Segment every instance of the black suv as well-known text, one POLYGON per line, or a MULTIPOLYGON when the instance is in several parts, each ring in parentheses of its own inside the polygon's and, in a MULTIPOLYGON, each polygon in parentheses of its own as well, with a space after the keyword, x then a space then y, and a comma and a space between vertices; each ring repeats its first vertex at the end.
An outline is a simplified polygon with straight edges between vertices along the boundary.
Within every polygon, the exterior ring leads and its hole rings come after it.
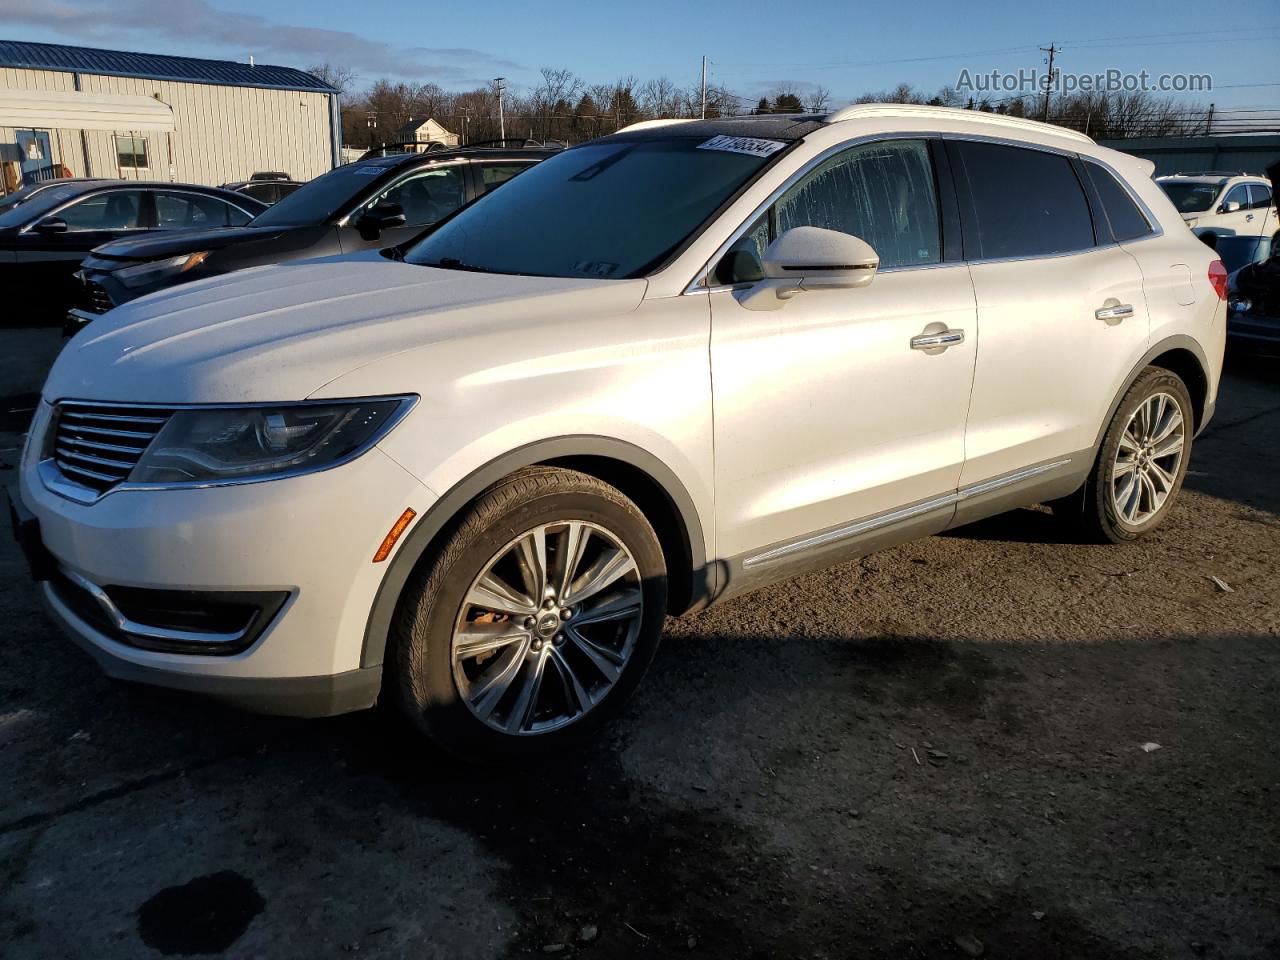
POLYGON ((488 192, 556 151, 538 148, 494 148, 472 147, 419 153, 394 154, 344 165, 312 180, 240 228, 195 231, 105 244, 94 250, 82 264, 83 297, 68 315, 66 332, 70 334, 113 306, 176 284, 259 265, 342 254, 392 246, 404 242, 472 200, 488 192))

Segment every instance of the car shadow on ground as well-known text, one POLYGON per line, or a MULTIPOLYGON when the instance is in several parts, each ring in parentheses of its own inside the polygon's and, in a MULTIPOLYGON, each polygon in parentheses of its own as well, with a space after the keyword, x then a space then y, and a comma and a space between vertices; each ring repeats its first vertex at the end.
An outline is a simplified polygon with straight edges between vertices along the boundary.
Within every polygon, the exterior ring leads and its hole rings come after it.
MULTIPOLYGON (((306 904, 272 902, 281 869, 317 899, 385 897, 342 872, 347 849, 371 848, 393 859, 413 832, 447 827, 468 837, 497 864, 496 894, 517 920, 505 955, 551 952, 619 956, 955 958, 985 943, 994 955, 1048 958, 1166 957, 1169 936, 1198 944, 1194 955, 1217 956, 1233 943, 1280 943, 1280 924, 1260 899, 1253 909, 1220 884, 1220 863, 1232 863, 1233 886, 1263 897, 1275 867, 1256 840, 1272 828, 1265 786, 1280 776, 1280 760, 1251 741, 1280 690, 1273 678, 1240 697, 1241 674, 1280 662, 1265 637, 1103 637, 1087 645, 975 644, 926 636, 726 636, 677 625, 637 700, 610 734, 527 768, 478 768, 442 754, 378 711, 310 723, 245 716, 201 701, 85 676, 84 664, 68 663, 66 686, 92 687, 98 696, 71 723, 127 767, 129 749, 199 794, 230 793, 232 812, 201 826, 222 836, 217 859, 188 861, 182 886, 134 892, 138 937, 169 954, 232 948, 252 923, 281 924, 306 904), (1174 716, 1187 696, 1204 708, 1192 722, 1174 716), (255 822, 253 848, 239 848, 238 833, 255 822), (1140 742, 1158 735, 1162 751, 1145 753, 1140 742), (182 731, 159 742, 145 731, 182 731)), ((154 776, 1 829, 0 837, 125 803, 139 823, 167 813, 154 776)), ((349 949, 400 956, 406 915, 350 933, 349 949)), ((446 881, 431 863, 398 860, 397 883, 428 904, 446 881)))

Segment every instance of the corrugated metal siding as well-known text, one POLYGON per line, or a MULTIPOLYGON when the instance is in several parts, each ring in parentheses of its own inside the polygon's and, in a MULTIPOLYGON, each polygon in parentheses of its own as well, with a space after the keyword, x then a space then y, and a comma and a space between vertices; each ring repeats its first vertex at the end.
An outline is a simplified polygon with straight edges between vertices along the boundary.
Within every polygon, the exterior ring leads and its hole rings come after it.
MULTIPOLYGON (((213 185, 246 179, 255 171, 280 170, 305 181, 332 168, 329 95, 322 93, 82 74, 81 87, 84 92, 134 94, 158 98, 173 109, 175 128, 174 134, 147 134, 150 168, 144 171, 118 170, 113 133, 97 131, 85 132, 93 175, 144 179, 170 179, 170 149, 175 180, 213 185)), ((15 89, 74 89, 71 74, 0 68, 0 87, 15 89)), ((67 165, 74 175, 85 175, 79 131, 57 131, 52 135, 54 159, 67 165)), ((0 128, 0 159, 13 159, 14 131, 0 128)))
POLYGON ((1280 134, 1213 136, 1187 138, 1158 138, 1098 141, 1102 145, 1151 160, 1155 165, 1155 177, 1182 172, 1208 171, 1245 172, 1264 176, 1267 166, 1280 160, 1280 134))
POLYGON ((31 68, 183 82, 239 86, 253 86, 332 93, 333 89, 314 76, 292 68, 265 64, 252 66, 235 62, 122 51, 55 44, 0 40, 0 67, 31 68))

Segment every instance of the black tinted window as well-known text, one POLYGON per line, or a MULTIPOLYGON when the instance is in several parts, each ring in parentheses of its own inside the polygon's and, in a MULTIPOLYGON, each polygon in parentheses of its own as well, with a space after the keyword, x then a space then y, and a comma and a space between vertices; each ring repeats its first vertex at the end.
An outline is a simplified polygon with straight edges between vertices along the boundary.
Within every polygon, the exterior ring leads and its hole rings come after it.
POLYGON ((155 198, 156 224, 159 229, 186 229, 224 226, 228 224, 228 206, 221 201, 204 195, 185 193, 156 193, 155 198))
POLYGON ((1118 241, 1131 240, 1152 233, 1151 228, 1145 217, 1124 188, 1111 173, 1099 165, 1091 162, 1086 162, 1085 167, 1093 184, 1110 227, 1113 238, 1118 241))
POLYGON ((1082 249, 1094 245, 1092 221, 1084 192, 1067 157, 1038 150, 975 142, 963 142, 958 145, 977 223, 966 229, 966 256, 970 258, 1033 257, 1082 249))
POLYGON ((776 205, 776 228, 778 234, 797 226, 814 226, 838 231, 862 238, 878 252, 882 267, 935 263, 940 261, 940 237, 935 187, 926 142, 915 140, 894 140, 857 146, 824 162, 782 197, 776 205))
POLYGON ((1248 187, 1243 183, 1232 188, 1225 197, 1221 205, 1224 212, 1228 212, 1227 208, 1229 204, 1234 203, 1239 204, 1239 209, 1244 209, 1248 207, 1248 187))
POLYGON ((1272 193, 1271 188, 1261 184, 1255 183, 1249 184, 1249 191, 1251 200, 1250 209, 1261 209, 1269 207, 1272 202, 1272 193))

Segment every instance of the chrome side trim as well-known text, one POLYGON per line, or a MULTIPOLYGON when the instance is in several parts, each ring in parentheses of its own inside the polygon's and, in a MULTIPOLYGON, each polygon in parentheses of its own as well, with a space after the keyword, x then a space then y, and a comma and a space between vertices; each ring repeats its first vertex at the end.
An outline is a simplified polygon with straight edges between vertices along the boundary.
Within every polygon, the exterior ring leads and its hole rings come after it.
POLYGON ((1072 462, 1071 457, 1061 460, 1026 468, 972 485, 956 492, 921 502, 917 504, 856 522, 827 532, 782 545, 748 557, 743 562, 744 568, 771 563, 797 553, 834 543, 917 517, 1020 482, 1062 467, 1072 462))
POLYGON ((948 494, 916 505, 854 523, 822 534, 797 541, 748 557, 742 563, 747 568, 776 561, 797 553, 846 539, 952 505, 957 501, 957 494, 948 494))
POLYGON ((115 626, 122 633, 154 640, 206 644, 212 646, 233 644, 245 638, 249 625, 237 632, 209 632, 176 630, 151 626, 134 621, 125 616, 102 588, 80 575, 64 567, 60 569, 63 576, 89 594, 115 626))

